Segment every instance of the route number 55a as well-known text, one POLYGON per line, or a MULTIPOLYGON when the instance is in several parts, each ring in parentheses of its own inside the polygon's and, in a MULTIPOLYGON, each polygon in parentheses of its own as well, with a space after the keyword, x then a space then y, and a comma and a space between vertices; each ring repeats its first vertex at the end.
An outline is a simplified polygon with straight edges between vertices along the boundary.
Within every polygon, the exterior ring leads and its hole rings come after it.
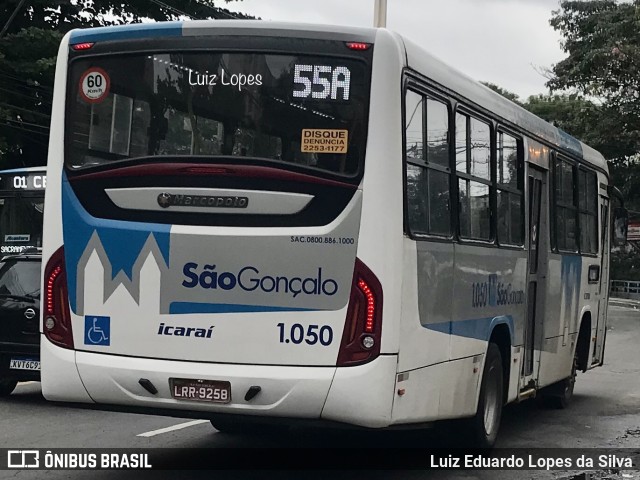
POLYGON ((311 98, 319 100, 327 99, 338 100, 349 100, 350 90, 351 72, 347 67, 341 66, 334 67, 319 65, 312 65, 296 64, 294 71, 294 84, 296 89, 293 92, 293 97, 298 98, 311 98))

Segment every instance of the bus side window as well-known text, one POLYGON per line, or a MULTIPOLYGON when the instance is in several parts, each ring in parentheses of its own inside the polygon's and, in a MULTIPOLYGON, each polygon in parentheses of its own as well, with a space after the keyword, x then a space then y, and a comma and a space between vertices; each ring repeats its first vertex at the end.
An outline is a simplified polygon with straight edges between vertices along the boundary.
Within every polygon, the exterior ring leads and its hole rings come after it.
POLYGON ((406 187, 408 227, 411 233, 444 236, 449 237, 451 232, 449 170, 449 107, 444 103, 409 90, 406 95, 405 106, 405 116, 406 142, 405 146, 406 166, 406 187))
POLYGON ((578 202, 580 214, 580 249, 582 253, 594 254, 598 254, 598 199, 597 180, 596 173, 580 169, 578 176, 579 200, 578 202))
POLYGON ((497 133, 497 181, 498 185, 497 194, 497 228, 498 240, 500 244, 515 245, 523 245, 524 236, 523 221, 524 216, 523 205, 523 154, 521 142, 512 136, 502 132, 497 133))
POLYGON ((491 192, 490 161, 490 128, 489 124, 464 114, 456 113, 456 166, 458 181, 460 236, 463 238, 487 241, 491 239, 491 217, 490 196, 491 192))
POLYGON ((554 181, 555 187, 555 220, 556 242, 558 250, 577 252, 578 248, 577 227, 577 214, 578 212, 575 195, 576 176, 574 164, 558 156, 557 155, 555 163, 554 181))

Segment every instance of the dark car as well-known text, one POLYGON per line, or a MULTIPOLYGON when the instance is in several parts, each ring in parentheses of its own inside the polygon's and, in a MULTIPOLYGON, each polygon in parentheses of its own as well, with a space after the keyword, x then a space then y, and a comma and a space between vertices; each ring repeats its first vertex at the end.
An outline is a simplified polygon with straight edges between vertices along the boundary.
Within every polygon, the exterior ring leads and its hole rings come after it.
POLYGON ((41 252, 37 249, 29 249, 19 254, 3 257, 0 261, 0 396, 9 395, 20 381, 40 380, 40 343, 39 332, 40 300, 41 252))

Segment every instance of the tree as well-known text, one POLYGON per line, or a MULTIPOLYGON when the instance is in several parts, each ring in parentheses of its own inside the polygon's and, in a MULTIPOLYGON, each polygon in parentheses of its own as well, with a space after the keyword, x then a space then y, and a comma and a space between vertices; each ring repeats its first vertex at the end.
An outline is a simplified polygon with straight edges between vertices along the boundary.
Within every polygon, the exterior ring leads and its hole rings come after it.
POLYGON ((596 99, 600 106, 591 114, 590 125, 585 125, 583 138, 602 153, 609 160, 615 183, 625 194, 627 204, 635 210, 640 210, 640 165, 637 160, 640 149, 640 28, 640 0, 629 2, 619 2, 614 0, 561 1, 560 10, 554 12, 550 23, 563 37, 562 48, 569 56, 553 67, 552 76, 547 85, 553 90, 572 90, 580 95, 596 99))
MULTIPOLYGON (((112 0, 27 0, 17 12, 0 41, 0 169, 25 166, 34 166, 46 164, 50 117, 56 56, 60 41, 65 33, 74 28, 82 28, 138 22, 146 18, 158 21, 182 18, 253 18, 217 6, 215 0, 132 0, 127 2, 112 0)), ((7 0, 0 7, 1 30, 19 5, 21 0, 7 0)))
POLYGON ((640 30, 637 25, 640 20, 640 0, 635 0, 629 3, 610 0, 580 1, 561 1, 561 9, 554 12, 550 22, 554 29, 560 32, 564 39, 561 46, 569 56, 553 67, 553 76, 547 84, 553 90, 574 89, 582 94, 599 98, 612 107, 617 107, 621 115, 626 116, 640 113, 640 99, 637 94, 640 90, 640 30))
MULTIPOLYGON (((562 48, 568 56, 552 68, 553 76, 547 84, 552 90, 571 90, 585 96, 597 99, 600 105, 600 119, 590 126, 592 134, 601 140, 600 149, 609 161, 614 185, 621 189, 627 207, 636 218, 640 213, 640 31, 640 1, 593 0, 589 1, 561 1, 559 10, 554 12, 550 23, 563 37, 562 48)), ((626 278, 633 272, 640 277, 639 255, 620 252, 612 256, 612 278, 626 278)), ((593 146, 598 147, 597 140, 593 146)))

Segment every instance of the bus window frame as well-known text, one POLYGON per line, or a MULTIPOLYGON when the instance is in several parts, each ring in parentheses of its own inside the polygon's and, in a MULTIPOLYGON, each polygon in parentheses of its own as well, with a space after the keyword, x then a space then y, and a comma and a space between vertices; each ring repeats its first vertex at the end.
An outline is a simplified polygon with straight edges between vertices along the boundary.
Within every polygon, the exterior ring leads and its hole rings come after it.
MULTIPOLYGON (((497 199, 496 194, 496 147, 495 142, 496 122, 490 117, 479 113, 462 102, 457 102, 454 109, 453 118, 454 129, 452 135, 454 142, 451 141, 453 153, 450 158, 453 175, 455 178, 455 186, 451 193, 455 191, 456 217, 456 238, 460 244, 477 245, 498 247, 497 237, 496 212, 497 199), (455 164, 455 139, 457 132, 455 128, 456 122, 456 115, 459 113, 467 117, 467 131, 466 142, 469 146, 471 132, 469 126, 472 118, 485 124, 489 125, 489 137, 490 141, 489 146, 489 180, 470 174, 465 171, 458 171, 455 164), (463 237, 460 232, 460 223, 459 181, 460 177, 465 180, 483 184, 489 186, 489 218, 490 234, 488 239, 475 238, 471 237, 463 237)), ((466 149, 467 155, 467 165, 469 165, 471 151, 466 149)))
MULTIPOLYGON (((179 41, 163 38, 154 39, 151 45, 149 39, 130 39, 96 43, 89 51, 77 51, 70 48, 65 72, 67 77, 65 86, 63 150, 64 154, 63 169, 70 177, 111 169, 121 161, 132 165, 151 162, 159 156, 150 155, 137 157, 133 159, 105 152, 109 155, 114 155, 114 163, 77 168, 72 168, 68 162, 72 124, 70 108, 77 87, 72 81, 71 71, 75 62, 85 60, 104 57, 146 55, 176 53, 190 53, 194 54, 213 53, 279 55, 321 57, 359 61, 365 66, 365 79, 367 90, 365 97, 367 101, 362 121, 363 125, 362 154, 358 161, 357 171, 350 175, 338 174, 327 170, 310 168, 282 161, 260 157, 239 157, 250 160, 259 159, 263 165, 311 175, 326 179, 340 181, 358 185, 362 180, 366 166, 368 136, 371 117, 371 109, 373 69, 373 52, 375 47, 356 53, 345 46, 345 41, 334 38, 304 39, 308 46, 303 53, 293 51, 291 47, 287 48, 280 37, 233 36, 221 35, 216 37, 216 45, 212 46, 211 37, 180 37, 179 41), (276 46, 266 45, 274 42, 276 46)), ((174 161, 201 161, 211 157, 210 155, 196 156, 198 155, 185 156, 169 155, 163 161, 170 158, 174 161)), ((221 160, 238 159, 234 156, 217 155, 221 160)), ((297 37, 286 37, 284 41, 299 38, 297 37)))
MULTIPOLYGON (((459 207, 457 191, 457 180, 458 174, 455 170, 455 143, 450 140, 450 166, 452 170, 450 175, 451 215, 451 223, 454 235, 446 237, 424 234, 413 234, 408 227, 406 179, 406 166, 405 97, 407 89, 411 87, 418 93, 431 96, 450 105, 449 131, 451 136, 455 137, 455 115, 459 108, 478 119, 488 121, 493 128, 491 138, 491 154, 493 175, 497 175, 497 133, 501 131, 510 135, 517 139, 522 149, 522 159, 523 209, 526 214, 528 206, 526 179, 529 164, 524 147, 525 138, 539 143, 549 149, 549 185, 547 199, 549 203, 549 251, 558 254, 597 257, 602 253, 599 247, 599 254, 587 254, 580 251, 580 238, 577 239, 578 251, 558 250, 556 231, 556 205, 555 182, 556 159, 559 156, 567 160, 576 168, 583 167, 593 172, 601 173, 611 187, 611 173, 583 158, 576 157, 575 153, 560 149, 555 145, 520 126, 493 114, 490 110, 475 104, 471 107, 466 106, 472 104, 468 99, 450 90, 407 66, 402 73, 402 126, 403 212, 403 232, 411 239, 417 241, 428 241, 497 248, 520 251, 526 250, 528 239, 527 227, 528 217, 523 224, 523 245, 500 244, 497 239, 497 212, 495 208, 491 211, 492 225, 494 232, 493 242, 460 238, 459 233, 459 207), (456 195, 451 195, 455 188, 456 195)), ((493 177, 494 181, 492 201, 497 203, 497 178, 493 177)), ((580 235, 579 218, 576 222, 577 235, 580 235)), ((574 184, 574 196, 578 202, 576 189, 574 184)))
POLYGON ((574 158, 564 153, 554 150, 552 153, 552 181, 553 193, 551 197, 552 201, 552 207, 551 211, 552 219, 552 228, 553 234, 551 240, 551 250, 555 253, 566 255, 570 255, 581 256, 580 247, 580 234, 578 196, 578 167, 580 162, 574 158), (576 228, 576 250, 571 250, 558 247, 557 217, 558 207, 567 209, 571 209, 575 212, 576 228), (572 186, 572 191, 574 206, 558 205, 556 182, 557 178, 557 170, 559 162, 566 162, 571 166, 575 179, 572 186))
MULTIPOLYGON (((454 211, 456 202, 452 197, 451 183, 455 175, 451 170, 451 153, 454 147, 452 140, 452 132, 453 106, 451 101, 447 96, 440 94, 412 77, 405 74, 403 80, 401 102, 402 159, 403 195, 403 231, 414 241, 430 241, 446 243, 454 243, 457 224, 454 211), (447 108, 448 118, 449 168, 437 164, 429 165, 426 160, 420 165, 407 159, 406 150, 406 96, 409 90, 427 99, 431 99, 443 103, 447 108), (448 236, 421 232, 414 232, 411 228, 408 216, 407 169, 407 164, 414 164, 426 169, 432 169, 447 174, 449 178, 449 222, 450 230, 448 236)), ((426 125, 423 117, 423 143, 426 125)))
POLYGON ((497 245, 501 248, 507 248, 521 250, 525 249, 527 225, 529 220, 525 213, 526 209, 525 180, 525 167, 526 161, 524 147, 524 137, 511 129, 499 123, 498 122, 494 137, 495 145, 495 182, 496 194, 495 192, 496 204, 495 214, 496 220, 496 237, 497 245), (505 191, 511 194, 519 195, 521 199, 521 215, 523 219, 520 231, 521 237, 521 243, 515 244, 501 242, 497 231, 498 214, 497 205, 498 191, 505 191), (521 189, 514 188, 506 184, 503 184, 498 181, 498 137, 501 133, 508 135, 516 140, 517 148, 517 178, 516 183, 521 185, 521 189))
POLYGON ((596 258, 600 256, 602 248, 600 244, 600 223, 601 225, 599 210, 600 201, 598 176, 596 171, 587 167, 583 164, 577 164, 577 192, 578 198, 577 202, 578 221, 577 221, 579 237, 579 251, 581 256, 596 258), (595 176, 595 197, 596 206, 595 213, 580 208, 580 195, 582 187, 580 180, 580 172, 582 171, 595 176), (582 240, 582 228, 581 215, 586 214, 595 217, 596 221, 596 252, 587 252, 583 251, 582 240))

